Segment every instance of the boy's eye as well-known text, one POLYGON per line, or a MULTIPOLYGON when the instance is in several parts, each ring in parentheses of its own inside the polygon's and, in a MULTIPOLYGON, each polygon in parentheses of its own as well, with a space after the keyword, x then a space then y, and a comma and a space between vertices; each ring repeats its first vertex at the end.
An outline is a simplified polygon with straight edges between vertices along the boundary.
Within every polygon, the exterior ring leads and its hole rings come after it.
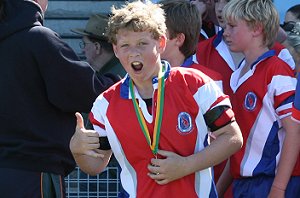
POLYGON ((227 25, 230 27, 234 27, 236 25, 233 24, 228 22, 227 25))
POLYGON ((129 45, 127 44, 123 44, 121 45, 122 49, 123 47, 127 47, 129 45))
POLYGON ((144 42, 139 42, 138 45, 141 46, 148 44, 144 42))

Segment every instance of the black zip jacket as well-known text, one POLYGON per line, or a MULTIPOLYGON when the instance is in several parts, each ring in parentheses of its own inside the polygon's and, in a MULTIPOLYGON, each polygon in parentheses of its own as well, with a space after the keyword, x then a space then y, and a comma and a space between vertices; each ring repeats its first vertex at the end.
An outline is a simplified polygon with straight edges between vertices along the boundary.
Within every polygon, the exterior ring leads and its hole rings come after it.
POLYGON ((95 98, 103 91, 113 84, 113 79, 104 76, 97 78, 94 72, 86 62, 82 62, 68 45, 61 40, 57 33, 43 26, 43 14, 39 5, 32 1, 22 0, 4 0, 5 19, 0 21, 0 168, 11 168, 29 170, 40 172, 49 172, 57 174, 66 175, 71 172, 76 165, 69 149, 69 141, 75 130, 76 123, 75 112, 89 112, 95 98))

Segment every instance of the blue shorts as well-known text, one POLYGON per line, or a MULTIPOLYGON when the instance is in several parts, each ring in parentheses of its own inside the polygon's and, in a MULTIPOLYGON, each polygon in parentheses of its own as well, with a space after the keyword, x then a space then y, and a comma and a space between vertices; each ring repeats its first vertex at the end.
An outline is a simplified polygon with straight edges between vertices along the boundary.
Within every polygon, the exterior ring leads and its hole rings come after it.
MULTIPOLYGON (((239 179, 235 179, 233 182, 233 197, 236 198, 252 198, 256 197, 263 198, 267 198, 271 188, 274 178, 275 177, 263 176, 259 176, 257 177, 252 177, 239 179)), ((286 189, 285 196, 287 198, 300 198, 300 176, 295 176, 290 178, 290 180, 286 189)))

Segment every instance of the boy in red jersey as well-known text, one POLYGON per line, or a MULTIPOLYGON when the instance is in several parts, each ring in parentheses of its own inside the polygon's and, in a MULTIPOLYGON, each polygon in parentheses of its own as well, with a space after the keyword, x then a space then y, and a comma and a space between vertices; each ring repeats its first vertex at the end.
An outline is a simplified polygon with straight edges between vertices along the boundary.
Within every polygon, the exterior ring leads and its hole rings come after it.
MULTIPOLYGON (((226 26, 224 34, 225 40, 231 51, 236 52, 242 52, 246 58, 241 63, 238 69, 233 72, 230 81, 230 86, 233 91, 233 108, 236 114, 236 118, 241 128, 245 144, 242 149, 233 155, 230 159, 230 171, 233 178, 233 191, 234 197, 280 197, 300 197, 300 164, 296 162, 299 157, 299 135, 291 118, 291 110, 294 97, 296 80, 290 66, 277 57, 275 51, 270 49, 276 38, 279 27, 279 19, 278 14, 271 0, 232 0, 224 7, 224 14, 226 22, 226 26)), ((224 187, 225 179, 230 179, 228 172, 228 165, 219 180, 220 187, 224 187)), ((223 188, 219 188, 221 192, 223 188)))
MULTIPOLYGON (((235 71, 238 67, 240 62, 243 60, 244 56, 241 52, 232 52, 228 47, 224 39, 223 34, 226 24, 226 23, 223 17, 223 12, 224 6, 231 0, 215 0, 215 8, 216 16, 218 20, 218 23, 221 29, 215 36, 199 43, 196 54, 198 63, 211 69, 221 74, 223 78, 223 87, 224 93, 230 96, 232 95, 232 91, 229 84, 231 75, 233 71, 235 71)), ((292 69, 295 69, 295 63, 291 55, 287 49, 282 45, 278 42, 275 42, 275 45, 271 47, 276 51, 276 55, 290 65, 292 69)), ((279 30, 279 34, 281 34, 279 30)))
POLYGON ((208 77, 198 70, 179 67, 171 68, 169 63, 160 59, 160 54, 164 51, 166 44, 164 11, 159 6, 150 2, 144 3, 138 1, 130 3, 119 9, 113 9, 107 32, 115 53, 128 74, 125 79, 111 87, 97 98, 92 109, 90 118, 97 133, 84 129, 81 117, 77 113, 77 129, 70 142, 70 148, 76 161, 82 170, 91 174, 97 174, 103 170, 113 151, 122 169, 121 176, 122 185, 130 197, 183 197, 217 197, 210 167, 230 156, 240 148, 242 143, 241 133, 235 122, 228 97, 222 93, 216 84, 208 77), (217 139, 209 143, 207 127, 210 127, 217 139))
POLYGON ((222 82, 222 77, 219 73, 212 70, 199 64, 196 60, 195 54, 197 46, 198 40, 198 31, 201 26, 200 22, 201 18, 196 6, 185 0, 164 0, 159 3, 162 4, 162 8, 165 12, 166 18, 167 34, 167 41, 165 51, 161 54, 161 58, 169 62, 172 67, 179 66, 189 68, 194 68, 199 70, 214 80, 221 89, 223 89, 222 82), (187 27, 187 21, 189 22, 187 27))

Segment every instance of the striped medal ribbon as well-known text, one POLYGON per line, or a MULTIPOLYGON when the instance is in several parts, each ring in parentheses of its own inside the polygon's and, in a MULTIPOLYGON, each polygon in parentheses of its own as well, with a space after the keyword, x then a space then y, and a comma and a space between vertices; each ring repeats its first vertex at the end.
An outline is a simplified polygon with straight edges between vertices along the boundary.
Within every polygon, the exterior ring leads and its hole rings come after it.
POLYGON ((163 66, 158 75, 158 89, 156 113, 154 129, 153 136, 153 140, 151 140, 150 134, 144 117, 139 107, 133 90, 134 90, 134 85, 132 80, 130 78, 129 89, 130 87, 130 92, 135 110, 136 116, 137 114, 138 121, 145 137, 154 155, 157 156, 157 153, 160 135, 160 131, 162 120, 163 111, 164 99, 164 87, 165 89, 164 74, 162 70, 165 68, 163 66))

